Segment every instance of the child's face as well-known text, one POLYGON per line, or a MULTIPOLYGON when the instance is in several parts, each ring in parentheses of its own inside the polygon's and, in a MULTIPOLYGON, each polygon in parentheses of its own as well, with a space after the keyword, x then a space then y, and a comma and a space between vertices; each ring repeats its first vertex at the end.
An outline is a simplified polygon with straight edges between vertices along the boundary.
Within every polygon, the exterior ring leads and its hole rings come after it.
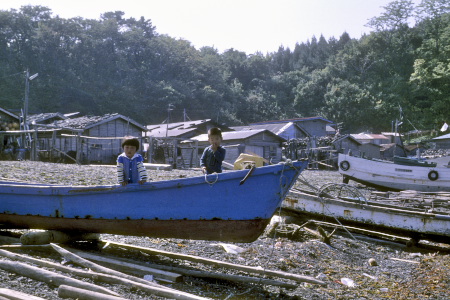
POLYGON ((216 135, 210 135, 208 138, 209 143, 213 146, 217 147, 220 146, 221 140, 222 140, 220 136, 216 135))
POLYGON ((132 158, 136 152, 137 150, 135 146, 127 145, 126 144, 123 148, 124 152, 128 158, 132 158))

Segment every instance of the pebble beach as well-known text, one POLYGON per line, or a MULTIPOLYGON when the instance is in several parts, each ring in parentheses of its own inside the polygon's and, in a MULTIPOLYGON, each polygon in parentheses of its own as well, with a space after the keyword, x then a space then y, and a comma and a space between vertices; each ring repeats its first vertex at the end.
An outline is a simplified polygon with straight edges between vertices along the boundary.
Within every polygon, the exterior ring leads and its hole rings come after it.
MULTIPOLYGON (((429 243, 430 248, 408 247, 404 244, 378 239, 373 239, 357 234, 350 236, 344 232, 336 232, 333 236, 330 244, 326 244, 308 231, 304 232, 294 240, 272 233, 263 235, 252 243, 237 243, 233 245, 243 250, 238 253, 227 252, 227 248, 219 243, 208 241, 165 239, 157 239, 149 237, 103 235, 99 238, 137 246, 156 248, 161 250, 198 256, 236 264, 257 267, 313 277, 323 281, 326 285, 307 283, 287 282, 295 284, 295 288, 285 288, 269 285, 185 276, 183 282, 162 283, 173 288, 199 296, 212 299, 450 299, 450 248, 446 245, 436 245, 429 243)), ((115 166, 94 166, 23 161, 0 161, 0 181, 9 181, 74 185, 107 185, 116 184, 115 166)), ((239 271, 177 259, 121 250, 112 251, 104 250, 104 255, 114 255, 134 260, 144 265, 147 263, 168 265, 201 271, 250 276, 239 271)), ((45 299, 60 299, 57 294, 58 287, 0 269, 0 287, 22 292, 45 299)), ((305 170, 300 178, 316 188, 331 182, 341 183, 339 172, 333 171, 305 170)), ((174 170, 170 171, 148 170, 151 181, 165 180, 202 175, 201 170, 174 170)), ((96 283, 116 292, 126 299, 166 299, 124 286, 96 283)), ((39 258, 48 259, 59 263, 63 261, 56 253, 50 254, 30 249, 19 249, 14 252, 39 258)), ((16 236, 28 231, 14 231, 2 230, 3 235, 16 236)), ((255 277, 275 279, 265 275, 250 275, 255 277)), ((92 252, 99 249, 87 249, 92 252)))

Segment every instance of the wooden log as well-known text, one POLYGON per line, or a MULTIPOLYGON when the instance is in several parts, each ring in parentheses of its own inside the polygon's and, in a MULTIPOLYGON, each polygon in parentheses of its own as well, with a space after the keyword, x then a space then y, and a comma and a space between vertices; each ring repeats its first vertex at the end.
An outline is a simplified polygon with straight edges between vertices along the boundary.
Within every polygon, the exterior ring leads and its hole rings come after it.
POLYGON ((299 282, 305 282, 322 285, 326 285, 326 283, 313 277, 306 276, 289 273, 281 271, 270 270, 264 269, 260 267, 253 267, 234 264, 217 260, 204 258, 202 257, 183 254, 179 254, 171 252, 164 251, 156 249, 136 246, 121 243, 117 243, 110 241, 101 241, 113 246, 122 247, 142 251, 142 252, 154 255, 161 255, 176 259, 181 259, 211 265, 223 267, 233 269, 250 273, 263 274, 293 280, 299 282))
POLYGON ((180 274, 168 271, 163 271, 163 270, 125 261, 97 255, 73 249, 70 249, 71 252, 80 257, 92 261, 94 261, 102 265, 110 268, 119 269, 123 272, 130 272, 135 274, 144 275, 151 274, 157 279, 162 279, 168 281, 175 282, 179 282, 183 281, 183 276, 180 274))
POLYGON ((130 280, 144 284, 162 287, 164 287, 160 285, 138 277, 130 275, 108 268, 102 266, 85 259, 55 244, 52 243, 50 244, 57 252, 68 260, 79 265, 90 269, 97 272, 102 273, 113 275, 121 278, 125 278, 130 280))
POLYGON ((203 278, 210 278, 237 282, 267 285, 277 286, 290 289, 294 289, 299 286, 296 284, 292 284, 276 280, 267 279, 263 278, 258 278, 239 275, 226 274, 222 273, 193 270, 177 267, 162 266, 150 265, 155 268, 160 267, 160 268, 172 271, 188 276, 203 278))
POLYGON ((17 300, 44 300, 44 298, 39 297, 28 294, 21 292, 9 289, 4 288, 0 288, 0 300, 2 299, 17 300))
POLYGON ((5 244, 12 244, 19 243, 20 241, 20 239, 18 238, 7 236, 0 236, 0 243, 5 244))
POLYGON ((11 259, 23 261, 54 269, 84 278, 89 278, 98 281, 100 281, 111 284, 121 284, 129 287, 138 289, 151 294, 172 299, 187 300, 203 300, 204 298, 159 285, 154 286, 149 284, 143 284, 126 279, 111 275, 99 273, 91 271, 88 272, 83 270, 67 267, 62 265, 17 254, 4 250, 0 250, 0 255, 11 259))
MULTIPOLYGON (((127 266, 127 271, 133 273, 142 275, 144 271, 147 275, 146 269, 156 270, 168 272, 172 274, 182 275, 203 278, 212 278, 221 280, 225 280, 237 282, 268 285, 279 286, 285 288, 294 289, 298 287, 298 285, 275 280, 261 278, 257 278, 238 275, 233 275, 214 272, 210 272, 186 269, 186 268, 175 267, 153 264, 147 264, 144 266, 133 264, 124 259, 120 258, 113 259, 118 264, 123 264, 127 266), (137 269, 131 269, 135 265, 137 269)), ((89 259, 101 263, 110 259, 98 256, 89 253, 85 253, 80 251, 76 251, 75 254, 87 259, 89 259)))
POLYGON ((92 284, 58 274, 57 273, 42 269, 22 263, 16 262, 4 261, 0 261, 0 268, 9 272, 12 272, 35 280, 44 282, 55 286, 59 286, 63 284, 86 289, 102 293, 111 295, 118 296, 118 294, 105 288, 92 284))
POLYGON ((58 290, 58 297, 63 298, 71 298, 79 300, 89 300, 93 299, 98 300, 126 300, 126 298, 119 297, 108 295, 103 294, 87 290, 74 287, 65 285, 61 285, 58 290))
POLYGON ((99 236, 98 234, 92 233, 76 234, 72 234, 64 232, 52 230, 46 231, 31 231, 22 235, 20 238, 20 242, 24 245, 40 245, 52 243, 66 243, 70 241, 83 240, 97 240, 99 236))

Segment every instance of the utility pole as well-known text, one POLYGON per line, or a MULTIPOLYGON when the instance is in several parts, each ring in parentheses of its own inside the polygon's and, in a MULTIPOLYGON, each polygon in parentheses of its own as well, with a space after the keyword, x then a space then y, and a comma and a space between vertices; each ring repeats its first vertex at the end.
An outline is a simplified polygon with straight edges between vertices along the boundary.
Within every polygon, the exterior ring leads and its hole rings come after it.
POLYGON ((191 120, 188 116, 186 112, 186 109, 184 109, 183 112, 183 122, 186 122, 187 120, 187 119, 191 121, 191 120))
MULTIPOLYGON (((25 97, 24 102, 23 121, 23 130, 27 130, 28 129, 27 120, 28 112, 29 92, 29 81, 30 81, 34 79, 38 76, 38 73, 35 74, 30 76, 29 73, 29 69, 27 68, 26 72, 25 70, 26 75, 25 82, 25 97)), ((25 147, 26 147, 25 142, 25 138, 23 141, 25 147)))
POLYGON ((29 93, 29 81, 33 80, 34 79, 38 76, 38 73, 35 74, 31 76, 29 75, 29 71, 28 69, 24 72, 26 73, 25 84, 25 92, 24 109, 23 116, 24 130, 27 130, 27 119, 28 111, 29 93))
POLYGON ((167 109, 168 114, 166 128, 166 138, 168 137, 168 133, 170 120, 170 111, 173 110, 173 106, 172 104, 168 104, 168 111, 167 109))

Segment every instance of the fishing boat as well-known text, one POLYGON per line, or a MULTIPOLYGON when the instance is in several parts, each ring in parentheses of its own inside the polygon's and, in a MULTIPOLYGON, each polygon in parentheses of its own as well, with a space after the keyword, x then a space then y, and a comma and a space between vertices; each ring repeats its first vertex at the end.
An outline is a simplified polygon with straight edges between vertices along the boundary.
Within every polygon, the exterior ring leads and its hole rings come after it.
POLYGON ((413 190, 427 192, 450 191, 450 169, 446 166, 439 166, 435 163, 414 158, 396 157, 391 161, 376 159, 370 159, 343 154, 339 154, 338 159, 339 172, 343 175, 343 180, 348 183, 351 180, 382 190, 390 190, 394 191, 407 190, 413 190))
POLYGON ((415 192, 423 197, 417 202, 421 205, 407 205, 406 202, 412 202, 412 196, 408 196, 395 200, 376 198, 367 200, 358 190, 345 184, 328 184, 315 192, 297 189, 292 189, 283 203, 282 208, 286 213, 298 215, 306 218, 332 222, 337 225, 341 224, 408 237, 414 245, 422 239, 445 243, 450 243, 450 217, 448 205, 450 198, 447 198, 443 208, 438 208, 439 199, 427 201, 428 205, 424 205, 424 194, 415 192))
POLYGON ((69 186, 4 182, 0 183, 0 228, 57 230, 65 232, 90 233, 101 233, 168 238, 214 240, 237 242, 252 242, 262 233, 294 182, 307 165, 307 161, 294 161, 244 170, 240 170, 188 178, 139 184, 98 186, 69 186))

